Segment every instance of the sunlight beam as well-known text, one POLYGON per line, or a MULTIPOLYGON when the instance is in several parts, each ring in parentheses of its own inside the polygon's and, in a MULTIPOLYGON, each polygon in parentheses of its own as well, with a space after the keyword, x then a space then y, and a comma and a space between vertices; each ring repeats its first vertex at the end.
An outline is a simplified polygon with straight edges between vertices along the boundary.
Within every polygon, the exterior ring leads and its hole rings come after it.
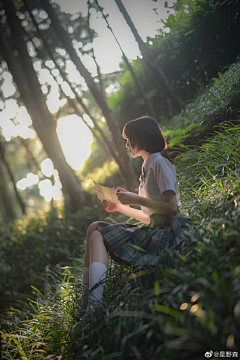
POLYGON ((74 114, 67 117, 58 120, 57 131, 58 136, 65 156, 67 161, 71 167, 75 170, 81 169, 84 160, 90 156, 91 150, 90 145, 93 139, 92 133, 79 117, 74 114))

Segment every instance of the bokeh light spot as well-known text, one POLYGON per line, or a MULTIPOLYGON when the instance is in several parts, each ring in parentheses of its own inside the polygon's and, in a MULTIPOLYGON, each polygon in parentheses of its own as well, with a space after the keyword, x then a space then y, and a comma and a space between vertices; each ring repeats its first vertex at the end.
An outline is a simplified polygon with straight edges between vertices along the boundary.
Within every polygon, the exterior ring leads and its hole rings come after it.
POLYGON ((52 176, 54 172, 54 168, 53 163, 51 159, 47 158, 48 159, 43 160, 41 164, 41 170, 43 174, 47 177, 48 177, 52 176))

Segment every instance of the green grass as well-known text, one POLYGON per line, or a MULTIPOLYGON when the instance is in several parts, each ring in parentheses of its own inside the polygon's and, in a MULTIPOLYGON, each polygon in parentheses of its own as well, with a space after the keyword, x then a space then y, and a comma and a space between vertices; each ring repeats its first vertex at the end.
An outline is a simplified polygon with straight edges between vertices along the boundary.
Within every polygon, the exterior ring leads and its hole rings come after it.
POLYGON ((231 119, 232 113, 240 108, 239 87, 240 89, 240 62, 239 60, 232 64, 224 74, 219 73, 219 77, 213 79, 213 83, 204 90, 203 94, 199 95, 196 100, 188 104, 184 110, 178 115, 169 120, 163 120, 161 124, 164 134, 168 139, 169 148, 175 145, 179 145, 188 137, 194 137, 201 133, 207 132, 211 131, 211 127, 227 119, 231 119))
POLYGON ((216 128, 216 136, 202 145, 200 149, 195 149, 188 151, 183 155, 179 155, 176 159, 178 170, 179 185, 183 184, 182 190, 184 197, 184 202, 182 210, 187 215, 189 214, 187 209, 191 208, 191 217, 194 215, 198 221, 201 221, 204 211, 197 214, 194 209, 194 202, 198 201, 207 203, 208 209, 212 208, 211 216, 214 216, 214 209, 222 204, 230 198, 229 202, 238 200, 233 197, 237 195, 240 182, 240 154, 239 150, 240 146, 240 126, 239 122, 234 125, 230 122, 226 122, 216 128), (184 210, 186 206, 186 211, 184 210))
POLYGON ((91 206, 83 208, 76 213, 65 213, 60 210, 48 213, 40 212, 31 217, 24 216, 23 219, 7 225, 1 224, 0 231, 0 276, 1 280, 0 284, 1 304, 0 309, 12 303, 15 299, 19 299, 24 294, 36 293, 31 287, 32 284, 41 291, 45 291, 47 277, 52 266, 56 266, 61 273, 61 267, 72 264, 72 259, 83 254, 86 230, 89 224, 97 219, 103 219, 105 215, 101 205, 94 197, 91 206))
MULTIPOLYGON (((112 263, 109 269, 104 295, 106 303, 98 308, 95 313, 91 311, 80 319, 78 309, 79 300, 81 296, 82 257, 77 257, 71 267, 53 268, 49 272, 45 294, 41 294, 35 289, 35 297, 24 303, 17 309, 12 308, 4 322, 3 339, 4 359, 18 359, 22 351, 22 358, 51 358, 75 359, 160 359, 203 359, 203 353, 208 350, 221 351, 239 351, 240 301, 239 289, 240 283, 239 249, 240 243, 240 183, 239 178, 240 160, 238 151, 239 137, 239 125, 226 124, 219 129, 219 133, 198 150, 191 150, 176 160, 182 194, 183 212, 196 221, 185 233, 186 241, 178 251, 166 254, 165 263, 150 270, 141 268, 134 270, 112 263)), ((64 221, 68 224, 67 216, 64 221)))

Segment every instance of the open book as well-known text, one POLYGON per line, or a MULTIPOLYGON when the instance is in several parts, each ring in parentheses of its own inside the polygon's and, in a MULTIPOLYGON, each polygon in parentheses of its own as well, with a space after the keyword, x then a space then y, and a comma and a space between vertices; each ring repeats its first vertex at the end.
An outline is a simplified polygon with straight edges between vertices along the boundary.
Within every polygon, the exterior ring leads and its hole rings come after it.
POLYGON ((121 203, 118 199, 116 194, 117 190, 116 189, 112 189, 101 185, 94 181, 94 186, 97 193, 97 196, 99 200, 108 200, 114 203, 126 206, 128 206, 121 203))

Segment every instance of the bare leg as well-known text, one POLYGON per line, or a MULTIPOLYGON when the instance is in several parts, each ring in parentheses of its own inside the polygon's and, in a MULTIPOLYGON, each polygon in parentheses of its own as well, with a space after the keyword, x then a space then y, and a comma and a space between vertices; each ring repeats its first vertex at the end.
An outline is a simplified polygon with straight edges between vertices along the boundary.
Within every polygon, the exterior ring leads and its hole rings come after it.
POLYGON ((103 237, 99 231, 97 229, 91 233, 89 245, 90 251, 90 255, 89 278, 89 289, 91 289, 91 292, 89 300, 89 305, 88 310, 91 305, 94 309, 99 305, 102 300, 104 286, 109 259, 108 258, 108 254, 107 250, 105 246, 103 237))
MULTIPOLYGON (((109 260, 108 257, 108 253, 104 244, 103 238, 101 234, 98 230, 98 221, 90 225, 87 232, 87 239, 85 255, 84 263, 83 284, 83 293, 84 293, 91 288, 100 281, 105 279, 109 260)), ((98 305, 101 300, 103 291, 104 284, 100 284, 97 288, 92 291, 90 299, 91 303, 94 304, 94 307, 98 305)), ((85 306, 88 301, 88 296, 84 295, 81 301, 81 306, 85 306)))
POLYGON ((94 230, 96 231, 93 231, 90 237, 89 247, 90 249, 90 263, 95 262, 99 262, 103 263, 107 268, 108 266, 109 259, 108 257, 108 253, 104 243, 103 237, 99 231, 98 230, 94 230))
POLYGON ((86 310, 86 305, 88 302, 88 294, 85 294, 88 292, 89 288, 89 275, 90 255, 90 247, 89 242, 90 244, 90 238, 93 232, 97 230, 98 228, 98 222, 94 222, 88 227, 87 234, 86 245, 84 262, 83 273, 83 282, 82 291, 83 295, 80 302, 80 306, 81 308, 86 310))
POLYGON ((89 267, 90 263, 90 248, 89 244, 90 242, 90 238, 93 232, 97 230, 98 230, 98 222, 94 222, 88 227, 87 234, 86 245, 85 254, 84 263, 84 267, 89 267))

